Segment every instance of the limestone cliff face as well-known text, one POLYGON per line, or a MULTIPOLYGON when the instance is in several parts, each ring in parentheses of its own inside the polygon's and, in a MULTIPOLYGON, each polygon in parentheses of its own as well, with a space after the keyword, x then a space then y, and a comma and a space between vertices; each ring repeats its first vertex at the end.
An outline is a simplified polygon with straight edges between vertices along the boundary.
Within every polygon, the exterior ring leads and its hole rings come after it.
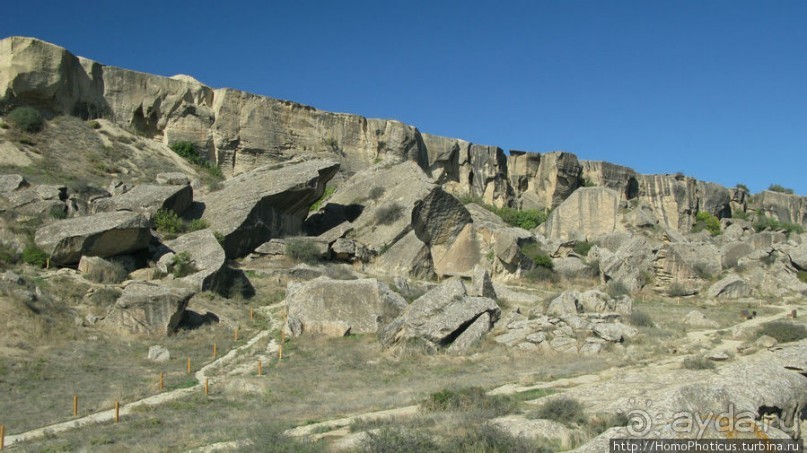
MULTIPOLYGON (((31 105, 50 115, 68 114, 84 118, 106 118, 166 144, 182 141, 193 141, 229 177, 268 164, 290 160, 299 156, 339 161, 341 171, 349 175, 379 163, 415 162, 436 182, 453 195, 479 198, 487 204, 533 209, 555 209, 580 187, 593 185, 616 191, 621 202, 633 201, 649 211, 664 225, 688 232, 698 211, 708 211, 720 217, 730 217, 732 210, 746 210, 746 193, 678 175, 640 175, 630 168, 604 162, 582 161, 568 152, 532 153, 512 151, 507 155, 500 147, 479 145, 458 139, 423 134, 415 127, 391 120, 369 119, 356 115, 325 112, 312 107, 235 90, 211 88, 188 76, 162 77, 104 65, 74 55, 61 47, 31 38, 11 37, 0 41, 0 113, 19 105, 31 105)), ((761 198, 761 210, 785 222, 807 223, 807 203, 800 197, 766 192, 761 198)))

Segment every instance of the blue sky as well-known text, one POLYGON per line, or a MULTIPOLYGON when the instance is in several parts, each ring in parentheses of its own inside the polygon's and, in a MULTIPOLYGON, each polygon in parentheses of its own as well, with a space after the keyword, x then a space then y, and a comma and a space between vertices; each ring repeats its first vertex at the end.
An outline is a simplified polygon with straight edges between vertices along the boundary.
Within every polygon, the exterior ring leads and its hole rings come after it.
POLYGON ((807 195, 807 178, 803 177, 807 139, 807 2, 791 0, 762 1, 724 0, 628 1, 616 0, 498 1, 263 1, 31 1, 4 3, 0 17, 0 36, 23 35, 44 39, 99 62, 162 75, 188 74, 213 87, 229 87, 312 105, 320 109, 402 120, 426 132, 512 149, 536 151, 567 150, 584 159, 605 160, 633 167, 642 173, 683 173, 729 186, 743 182, 756 192, 775 182, 807 195))

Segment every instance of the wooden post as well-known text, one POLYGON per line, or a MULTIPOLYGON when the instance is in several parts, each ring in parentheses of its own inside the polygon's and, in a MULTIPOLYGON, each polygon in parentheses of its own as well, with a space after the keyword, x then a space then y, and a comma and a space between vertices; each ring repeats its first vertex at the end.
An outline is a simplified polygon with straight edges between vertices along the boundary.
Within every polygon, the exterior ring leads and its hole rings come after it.
POLYGON ((78 416, 78 397, 75 393, 73 396, 73 417, 78 416))
POLYGON ((254 312, 252 307, 250 307, 249 315, 250 321, 253 321, 254 319, 254 312))
POLYGON ((0 425, 0 450, 4 449, 5 427, 4 425, 0 425))
POLYGON ((159 378, 159 390, 164 390, 164 372, 161 372, 159 378))
POLYGON ((282 355, 283 355, 282 351, 283 347, 282 342, 279 346, 278 351, 278 360, 282 360, 282 355))
POLYGON ((283 329, 281 330, 280 341, 282 345, 285 341, 285 329, 283 329))
POLYGON ((237 341, 238 339, 238 327, 236 326, 235 328, 233 337, 234 341, 237 341))
POLYGON ((212 357, 215 359, 217 356, 217 345, 218 344, 214 343, 212 349, 212 357))
POLYGON ((120 420, 120 405, 118 400, 116 400, 115 403, 115 423, 118 423, 120 420))
POLYGON ((263 372, 262 371, 262 361, 260 360, 258 360, 257 367, 257 374, 258 376, 262 376, 263 372))
POLYGON ((46 261, 46 269, 49 269, 50 265, 50 258, 47 258, 46 261))
POLYGON ((209 378, 205 378, 204 389, 205 396, 208 396, 209 392, 209 378))
POLYGON ((191 374, 191 360, 189 357, 187 360, 187 374, 191 374))

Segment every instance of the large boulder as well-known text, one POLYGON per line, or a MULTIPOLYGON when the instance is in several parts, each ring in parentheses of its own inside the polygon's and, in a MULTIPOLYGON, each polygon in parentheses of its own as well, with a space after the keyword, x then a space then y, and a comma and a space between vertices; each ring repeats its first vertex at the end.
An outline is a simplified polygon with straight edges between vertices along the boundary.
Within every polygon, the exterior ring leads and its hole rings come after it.
POLYGON ((123 211, 131 211, 143 213, 151 218, 159 210, 172 211, 177 214, 181 214, 190 207, 193 201, 193 188, 189 185, 160 185, 142 184, 134 187, 122 194, 107 198, 103 198, 96 201, 93 206, 96 212, 123 211))
POLYGON ((339 168, 337 163, 320 159, 283 165, 267 165, 228 180, 223 189, 209 194, 200 200, 204 207, 202 218, 208 222, 211 230, 223 235, 222 245, 228 257, 241 257, 251 252, 259 245, 276 236, 299 234, 310 207, 324 192, 326 183, 334 176, 339 168))
POLYGON ((406 307, 399 317, 381 330, 380 339, 385 346, 405 346, 408 341, 421 341, 430 349, 448 347, 483 315, 487 314, 489 321, 487 326, 475 326, 473 336, 478 339, 481 335, 476 331, 488 331, 499 318, 500 310, 495 300, 485 297, 468 296, 468 291, 462 279, 456 277, 447 280, 422 296, 406 307))
POLYGON ((163 286, 144 282, 133 282, 126 286, 118 300, 105 318, 105 322, 125 331, 136 334, 157 335, 171 335, 176 331, 182 318, 188 303, 194 292, 188 289, 163 286))
POLYGON ((655 286, 658 291, 669 291, 673 289, 679 296, 681 292, 693 294, 701 290, 704 285, 712 278, 718 275, 722 269, 721 256, 719 251, 712 243, 670 243, 661 248, 656 255, 654 263, 655 269, 655 286))
POLYGON ((730 275, 712 284, 706 292, 707 297, 712 298, 728 298, 735 299, 750 296, 751 294, 751 289, 747 283, 739 275, 730 275))
POLYGON ((343 335, 347 333, 357 334, 364 333, 376 333, 381 327, 395 318, 407 305, 405 300, 382 282, 375 279, 343 280, 332 280, 325 277, 321 277, 305 283, 290 283, 287 288, 286 303, 288 307, 288 321, 287 328, 292 335, 297 336, 307 333, 332 334, 343 335), (341 327, 337 329, 333 328, 337 323, 341 327))
POLYGON ((37 230, 35 237, 36 244, 50 255, 52 263, 60 265, 78 263, 82 256, 94 256, 107 257, 135 252, 148 247, 151 237, 149 220, 141 214, 129 212, 113 212, 74 218, 58 221, 37 230))
POLYGON ((213 233, 208 228, 182 235, 171 241, 166 242, 166 246, 174 253, 187 253, 190 257, 192 264, 197 271, 179 279, 187 284, 194 290, 201 291, 216 289, 221 279, 226 260, 226 254, 213 233))
POLYGON ((552 212, 544 225, 545 236, 549 239, 567 240, 580 239, 588 240, 601 236, 616 232, 622 229, 620 222, 620 195, 615 191, 607 188, 593 187, 584 187, 576 190, 556 208, 552 212))
POLYGON ((653 261, 656 246, 642 236, 637 236, 620 241, 614 252, 604 247, 594 246, 588 254, 589 261, 598 263, 599 269, 603 276, 610 280, 616 281, 629 291, 634 293, 652 281, 654 272, 653 261))

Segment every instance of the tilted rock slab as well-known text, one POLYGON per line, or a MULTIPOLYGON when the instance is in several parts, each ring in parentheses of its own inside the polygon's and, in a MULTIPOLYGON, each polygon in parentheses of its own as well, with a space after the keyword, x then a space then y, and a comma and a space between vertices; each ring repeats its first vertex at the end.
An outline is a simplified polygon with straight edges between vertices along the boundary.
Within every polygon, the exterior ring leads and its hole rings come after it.
POLYGON ((143 184, 135 186, 125 193, 109 198, 103 198, 96 201, 93 205, 95 212, 107 212, 115 210, 123 210, 139 212, 146 214, 151 218, 159 210, 171 211, 180 215, 191 206, 193 199, 193 188, 189 185, 159 185, 143 184))
POLYGON ((267 165, 228 180, 223 189, 209 194, 199 201, 205 206, 202 218, 208 222, 211 230, 223 235, 222 245, 228 257, 241 257, 251 252, 260 245, 277 236, 299 234, 310 207, 324 192, 326 183, 335 175, 340 164, 322 159, 283 165, 267 165))
POLYGON ((193 264, 198 271, 179 279, 182 282, 186 283, 193 289, 197 291, 204 291, 216 288, 221 273, 226 263, 226 254, 211 230, 206 229, 185 234, 172 241, 168 241, 165 245, 175 253, 185 252, 189 254, 193 264))
POLYGON ((287 328, 291 335, 298 336, 308 333, 314 333, 329 336, 341 336, 346 334, 375 333, 384 325, 396 317, 407 305, 403 297, 392 291, 386 284, 375 279, 343 280, 333 280, 326 277, 321 277, 304 283, 289 283, 287 290, 286 303, 288 307, 288 317, 287 328))
POLYGON ((612 189, 593 187, 584 187, 576 190, 551 213, 545 224, 544 228, 547 238, 564 240, 579 239, 587 240, 619 231, 623 229, 620 223, 620 201, 619 194, 612 189))
MULTIPOLYGON (((425 341, 427 346, 434 349, 449 346, 484 314, 489 315, 490 323, 485 330, 476 326, 473 331, 486 333, 499 318, 501 311, 495 300, 485 297, 469 297, 464 283, 460 278, 456 277, 448 280, 425 294, 406 307, 399 317, 384 328, 379 336, 382 343, 388 347, 396 345, 405 346, 406 341, 413 340, 425 341)), ((464 339, 462 343, 468 345, 472 342, 464 339)))
POLYGON ((106 317, 105 321, 116 327, 134 334, 159 335, 171 335, 176 331, 189 301, 194 294, 190 289, 164 286, 142 282, 133 282, 127 286, 115 304, 106 317))
POLYGON ((50 255, 52 264, 62 265, 78 263, 83 255, 106 257, 130 253, 147 248, 151 239, 150 224, 147 218, 141 214, 121 211, 74 218, 58 221, 41 228, 36 232, 35 239, 36 244, 50 255))

